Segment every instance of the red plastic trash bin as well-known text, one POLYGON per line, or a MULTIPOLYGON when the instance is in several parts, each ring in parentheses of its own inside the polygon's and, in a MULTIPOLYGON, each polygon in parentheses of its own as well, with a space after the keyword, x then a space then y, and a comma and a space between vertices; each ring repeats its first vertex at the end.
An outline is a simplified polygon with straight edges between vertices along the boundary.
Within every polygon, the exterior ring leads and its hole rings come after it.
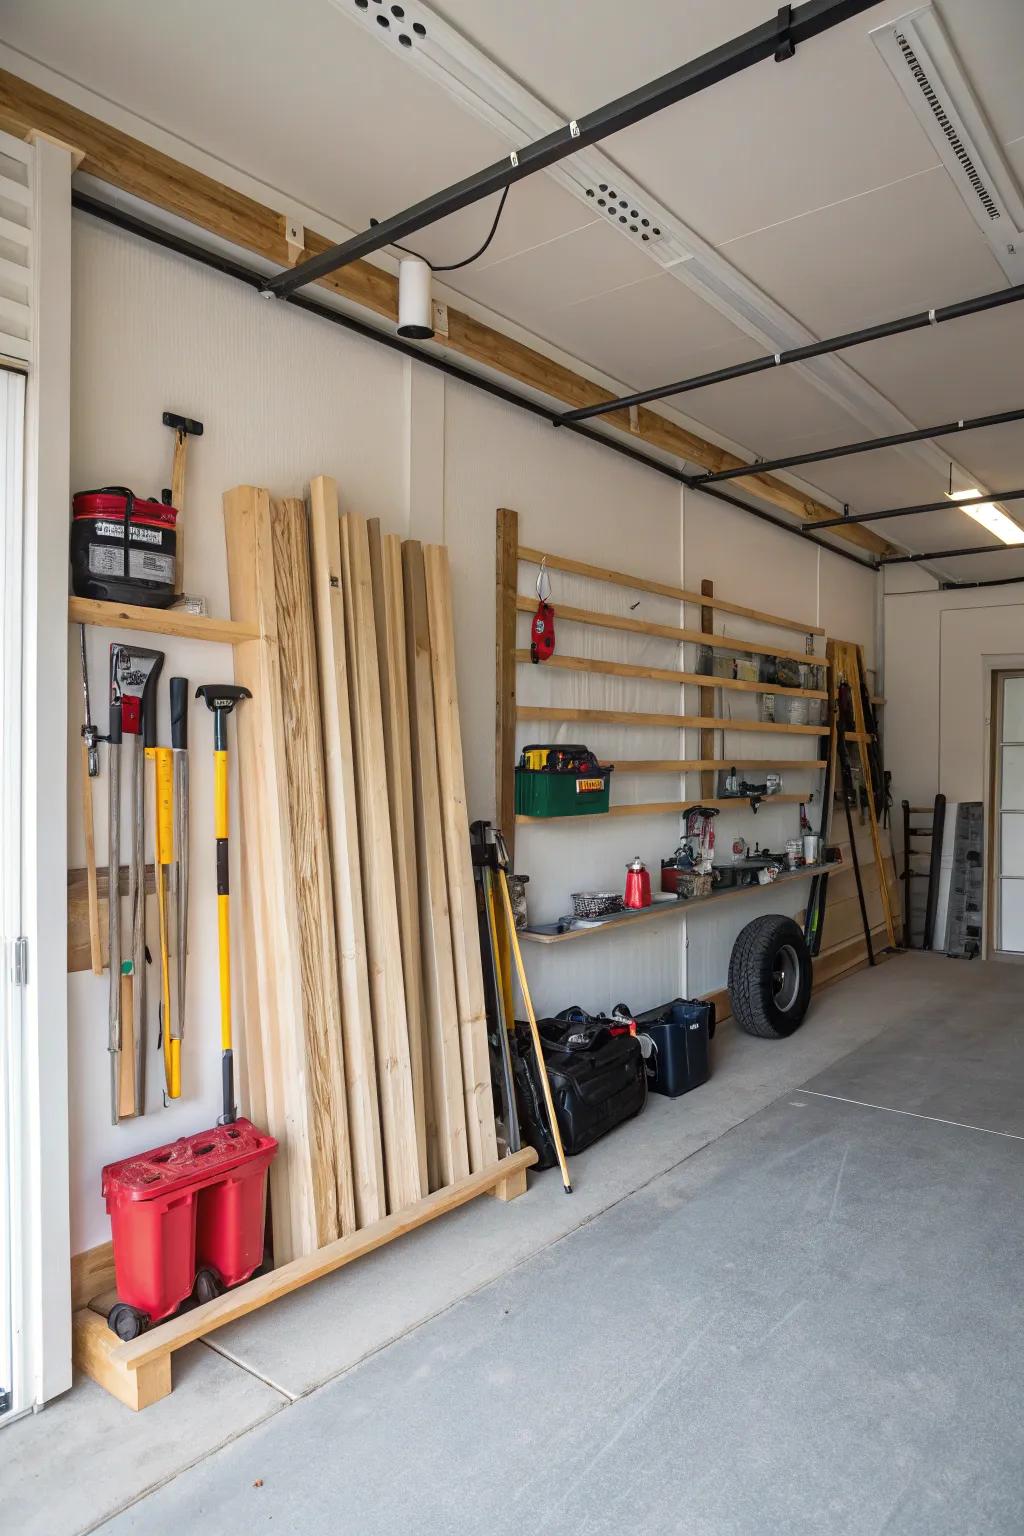
POLYGON ((192 1292, 198 1267, 212 1267, 226 1286, 247 1279, 262 1259, 267 1169, 277 1149, 277 1141, 242 1118, 231 1124, 193 1135, 103 1168, 102 1189, 111 1223, 118 1299, 155 1322, 173 1313, 192 1292))

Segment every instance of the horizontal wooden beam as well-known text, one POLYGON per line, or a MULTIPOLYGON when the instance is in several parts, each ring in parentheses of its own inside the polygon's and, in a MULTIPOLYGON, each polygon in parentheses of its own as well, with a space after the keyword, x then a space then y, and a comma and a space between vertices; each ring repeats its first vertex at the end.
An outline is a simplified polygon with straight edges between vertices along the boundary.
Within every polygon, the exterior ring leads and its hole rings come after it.
MULTIPOLYGON (((594 610, 579 608, 558 604, 555 615, 561 622, 571 622, 707 646, 714 650, 769 656, 827 668, 831 665, 827 658, 798 651, 760 645, 730 637, 634 619, 594 610)), ((537 604, 535 598, 520 593, 515 601, 518 612, 534 614, 537 604)), ((704 679, 706 685, 713 686, 718 680, 710 676, 704 679)))
MULTIPOLYGON (((80 169, 95 179, 186 220, 281 267, 292 265, 285 216, 8 72, 0 70, 0 128, 22 139, 35 129, 76 147, 83 155, 80 169)), ((553 359, 449 305, 447 336, 437 335, 433 342, 570 407, 606 403, 615 398, 613 393, 553 359)), ((746 462, 644 406, 634 412, 618 411, 604 418, 610 426, 629 437, 714 473, 746 462)), ((326 288, 392 322, 397 315, 397 280, 392 274, 361 260, 319 279, 326 288)), ((739 483, 752 494, 806 523, 834 520, 835 511, 775 476, 752 472, 739 483)), ((835 536, 877 555, 897 553, 893 547, 865 526, 835 527, 835 536)), ((307 228, 303 258, 321 253, 335 243, 307 228)))
MULTIPOLYGON (((683 812, 700 806, 713 808, 745 810, 749 808, 749 798, 741 796, 692 799, 687 800, 614 805, 605 812, 595 812, 578 815, 544 817, 520 814, 516 818, 517 823, 571 822, 575 820, 591 820, 599 816, 608 816, 618 818, 638 816, 651 816, 683 812)), ((782 793, 762 798, 761 805, 807 803, 812 797, 808 795, 786 794, 782 793)))
POLYGON ((68 608, 69 622, 92 625, 104 628, 166 635, 234 645, 259 637, 257 628, 250 624, 196 614, 180 609, 162 609, 143 606, 120 604, 72 596, 68 608))
POLYGON ((825 635, 826 630, 822 627, 805 623, 686 590, 672 585, 592 565, 566 557, 555 555, 531 547, 519 546, 519 560, 538 565, 544 562, 548 568, 587 577, 594 580, 660 595, 678 601, 715 609, 781 628, 807 634, 825 635))
MULTIPOLYGON (((828 698, 827 691, 794 687, 784 687, 764 682, 718 677, 711 674, 699 674, 670 669, 654 668, 596 658, 557 654, 539 665, 548 668, 635 678, 668 683, 747 692, 753 692, 823 700, 828 698)), ((517 663, 533 665, 530 650, 520 649, 516 653, 517 663)))
POLYGON ((635 774, 682 773, 731 768, 751 768, 769 771, 818 771, 826 766, 826 759, 790 759, 784 760, 742 759, 647 760, 615 759, 616 774, 635 774))
MULTIPOLYGON (((730 720, 713 717, 678 715, 674 714, 561 707, 519 705, 517 709, 517 720, 553 720, 597 724, 614 724, 638 727, 698 728, 712 730, 756 732, 774 734, 798 734, 819 736, 823 734, 822 727, 802 724, 782 724, 774 722, 730 720)), ((853 733, 847 733, 847 739, 853 739, 853 733)))

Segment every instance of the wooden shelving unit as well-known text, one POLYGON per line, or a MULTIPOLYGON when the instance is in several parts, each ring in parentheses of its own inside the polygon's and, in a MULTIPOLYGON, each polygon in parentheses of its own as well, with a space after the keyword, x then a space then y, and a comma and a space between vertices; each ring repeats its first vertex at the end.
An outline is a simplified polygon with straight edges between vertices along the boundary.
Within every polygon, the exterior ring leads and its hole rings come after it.
POLYGON ((657 901, 647 908, 616 913, 589 926, 558 932, 555 924, 535 925, 519 931, 519 940, 542 944, 551 944, 590 937, 606 931, 683 915, 690 911, 755 891, 763 891, 820 873, 836 871, 837 866, 831 865, 804 866, 780 875, 768 886, 739 886, 717 891, 703 897, 657 901))
MULTIPOLYGON (((546 817, 517 814, 516 819, 517 824, 557 821, 562 824, 578 821, 591 821, 608 816, 617 817, 679 813, 701 806, 716 808, 749 808, 749 798, 740 796, 694 799, 675 801, 614 805, 605 812, 596 812, 574 815, 546 817)), ((759 805, 807 803, 808 795, 784 793, 759 798, 759 805)))
POLYGON ((70 596, 68 612, 69 622, 113 629, 157 634, 233 645, 260 638, 260 633, 256 625, 190 613, 182 609, 164 609, 107 602, 70 596))

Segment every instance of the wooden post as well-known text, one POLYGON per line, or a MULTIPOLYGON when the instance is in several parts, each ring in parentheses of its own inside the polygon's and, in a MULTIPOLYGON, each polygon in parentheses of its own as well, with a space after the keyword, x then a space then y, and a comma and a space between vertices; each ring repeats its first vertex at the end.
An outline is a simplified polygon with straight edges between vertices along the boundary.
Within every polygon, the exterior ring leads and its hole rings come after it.
POLYGON ((497 513, 496 576, 496 651, 495 810, 496 824, 504 835, 510 858, 510 867, 514 867, 515 803, 514 775, 516 734, 516 642, 518 566, 518 512, 501 507, 497 513))
MULTIPOLYGON (((713 716, 715 712, 715 689, 713 685, 699 687, 699 715, 704 716, 713 716)), ((715 731, 702 728, 699 739, 700 746, 699 755, 702 759, 715 758, 715 731)), ((712 798, 716 793, 715 770, 702 770, 700 776, 700 791, 702 798, 712 798)), ((702 605, 700 611, 700 627, 702 634, 713 635, 714 607, 702 605)), ((706 579, 701 581, 701 595, 710 598, 714 597, 714 583, 706 579)))
POLYGON ((335 890, 335 919, 356 1218, 359 1229, 384 1218, 387 1208, 368 968, 357 807, 356 768, 350 713, 350 673, 345 634, 345 607, 337 485, 330 477, 318 477, 311 482, 312 580, 317 637, 329 833, 335 890))

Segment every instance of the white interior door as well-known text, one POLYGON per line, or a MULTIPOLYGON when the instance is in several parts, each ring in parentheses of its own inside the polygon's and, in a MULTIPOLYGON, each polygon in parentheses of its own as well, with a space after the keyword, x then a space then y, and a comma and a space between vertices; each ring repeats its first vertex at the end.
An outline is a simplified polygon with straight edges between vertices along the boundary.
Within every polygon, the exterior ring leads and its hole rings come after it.
POLYGON ((21 872, 22 759, 21 742, 22 714, 23 531, 24 519, 23 471, 25 380, 21 373, 0 369, 0 589, 4 594, 0 618, 0 907, 0 938, 2 942, 2 974, 0 978, 0 1421, 23 1405, 21 1278, 14 1261, 15 1248, 20 1252, 22 1198, 20 1101, 23 994, 18 975, 21 958, 18 940, 22 931, 21 872))
POLYGON ((1024 673, 1006 673, 999 676, 996 745, 997 878, 996 948, 1005 953, 1024 953, 1024 673))

